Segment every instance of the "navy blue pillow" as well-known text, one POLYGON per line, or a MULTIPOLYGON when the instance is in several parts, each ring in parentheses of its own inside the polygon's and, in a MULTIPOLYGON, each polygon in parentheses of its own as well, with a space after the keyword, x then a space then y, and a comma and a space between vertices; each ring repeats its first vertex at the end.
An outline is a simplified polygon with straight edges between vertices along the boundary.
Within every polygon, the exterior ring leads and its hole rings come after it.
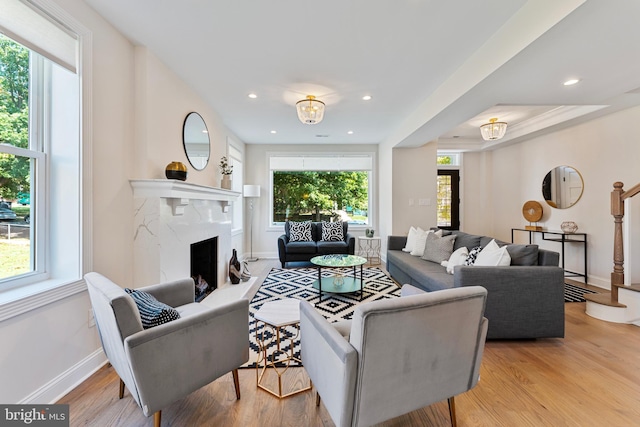
POLYGON ((175 320, 180 318, 179 312, 173 308, 159 301, 152 295, 147 292, 125 288, 125 290, 134 300, 140 313, 143 328, 146 329, 165 323, 175 320))

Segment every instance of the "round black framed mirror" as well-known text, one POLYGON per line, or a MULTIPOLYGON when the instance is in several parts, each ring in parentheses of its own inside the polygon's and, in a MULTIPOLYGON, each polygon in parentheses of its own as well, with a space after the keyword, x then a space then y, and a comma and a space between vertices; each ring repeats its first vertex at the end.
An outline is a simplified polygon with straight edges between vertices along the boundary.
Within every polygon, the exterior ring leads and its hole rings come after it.
POLYGON ((544 199, 549 206, 559 209, 566 209, 576 204, 583 194, 584 184, 582 176, 578 170, 570 166, 563 165, 556 167, 547 173, 542 182, 542 194, 544 199))
POLYGON ((197 112, 191 112, 186 117, 183 126, 183 144, 186 155, 191 165, 197 170, 202 170, 207 166, 210 155, 210 142, 208 130, 203 118, 197 112))

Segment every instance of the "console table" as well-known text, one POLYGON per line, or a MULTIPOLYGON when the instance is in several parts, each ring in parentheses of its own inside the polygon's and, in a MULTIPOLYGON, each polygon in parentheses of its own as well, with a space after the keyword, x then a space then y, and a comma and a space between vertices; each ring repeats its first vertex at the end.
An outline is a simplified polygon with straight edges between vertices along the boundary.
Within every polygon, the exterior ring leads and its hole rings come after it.
POLYGON ((532 237, 533 233, 538 233, 542 235, 542 240, 557 242, 561 243, 561 249, 560 253, 561 257, 561 266, 565 272, 565 277, 584 277, 585 283, 588 283, 587 268, 587 233, 566 233, 562 231, 538 231, 519 228, 511 228, 511 242, 514 243, 514 232, 517 231, 525 232, 529 233, 529 243, 532 244, 532 237), (578 244, 582 244, 584 249, 584 266, 583 273, 567 270, 565 267, 565 243, 578 244))

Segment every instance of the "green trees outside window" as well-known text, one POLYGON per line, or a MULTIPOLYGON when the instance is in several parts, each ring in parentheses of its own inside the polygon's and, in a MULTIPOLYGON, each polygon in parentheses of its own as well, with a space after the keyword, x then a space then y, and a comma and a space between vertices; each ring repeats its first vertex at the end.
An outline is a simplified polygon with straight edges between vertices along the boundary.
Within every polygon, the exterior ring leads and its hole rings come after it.
MULTIPOLYGON (((0 144, 5 144, 20 148, 29 148, 29 134, 28 130, 29 120, 29 104, 28 100, 29 88, 29 50, 0 34, 0 144)), ((17 198, 19 193, 29 193, 30 187, 30 164, 28 158, 0 152, 0 197, 6 200, 17 198)))
POLYGON ((273 221, 277 223, 289 220, 297 221, 306 220, 321 221, 338 220, 347 221, 354 224, 368 224, 368 202, 369 174, 365 171, 273 171, 273 221))
POLYGON ((0 222, 0 280, 20 275, 33 270, 30 226, 26 223, 30 222, 30 207, 18 207, 19 204, 31 204, 30 195, 31 181, 30 172, 32 158, 8 152, 13 147, 29 150, 29 79, 30 75, 29 50, 0 33, 0 200, 5 207, 15 201, 11 207, 19 219, 5 219, 0 222), (11 146, 4 150, 1 145, 11 146))

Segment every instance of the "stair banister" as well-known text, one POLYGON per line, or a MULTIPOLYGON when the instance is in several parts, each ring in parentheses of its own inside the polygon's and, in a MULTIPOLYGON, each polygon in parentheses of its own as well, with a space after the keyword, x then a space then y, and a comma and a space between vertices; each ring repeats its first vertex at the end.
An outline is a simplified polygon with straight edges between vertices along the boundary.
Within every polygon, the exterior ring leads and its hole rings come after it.
POLYGON ((623 189, 624 184, 621 182, 615 182, 613 185, 614 189, 611 194, 611 213, 614 218, 614 252, 613 256, 614 266, 611 276, 611 300, 618 303, 618 288, 624 286, 624 261, 622 224, 625 211, 624 208, 624 202, 626 199, 634 196, 640 192, 640 182, 625 192, 623 189))

